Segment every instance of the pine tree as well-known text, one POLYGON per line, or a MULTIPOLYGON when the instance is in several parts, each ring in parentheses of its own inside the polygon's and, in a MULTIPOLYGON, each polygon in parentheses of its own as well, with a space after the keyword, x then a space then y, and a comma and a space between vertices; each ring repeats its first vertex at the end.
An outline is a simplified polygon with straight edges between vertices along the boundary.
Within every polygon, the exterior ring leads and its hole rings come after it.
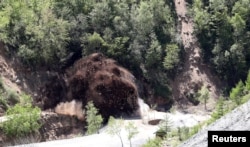
POLYGON ((165 69, 170 70, 177 66, 179 64, 180 60, 180 51, 179 47, 175 44, 168 44, 166 48, 166 54, 167 54, 164 59, 163 65, 165 69))
POLYGON ((241 103, 241 98, 243 95, 244 89, 244 85, 242 81, 240 80, 234 89, 233 87, 230 93, 230 99, 234 101, 237 105, 240 105, 241 103))
POLYGON ((223 116, 225 113, 224 102, 224 98, 222 97, 220 97, 215 111, 212 115, 212 118, 216 120, 223 116))
POLYGON ((245 82, 246 86, 245 84, 245 89, 248 91, 250 91, 250 71, 249 69, 247 78, 245 82))

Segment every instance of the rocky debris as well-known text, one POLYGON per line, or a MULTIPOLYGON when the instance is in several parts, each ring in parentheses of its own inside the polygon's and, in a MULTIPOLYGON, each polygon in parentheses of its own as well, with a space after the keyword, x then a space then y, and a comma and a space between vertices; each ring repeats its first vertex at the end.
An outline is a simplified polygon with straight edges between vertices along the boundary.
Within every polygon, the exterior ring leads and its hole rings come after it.
POLYGON ((114 116, 124 114, 130 114, 138 109, 138 92, 135 83, 135 79, 133 75, 125 69, 118 65, 114 60, 107 58, 102 54, 98 53, 95 53, 87 57, 79 60, 78 60, 71 69, 68 70, 68 90, 67 99, 70 100, 76 99, 82 101, 84 107, 88 101, 93 101, 96 107, 99 108, 101 114, 107 119, 110 115, 114 116))
MULTIPOLYGON (((82 109, 84 109, 88 101, 93 101, 95 106, 97 107, 104 118, 108 118, 110 115, 115 116, 123 115, 123 114, 127 115, 131 114, 136 111, 139 107, 138 102, 138 91, 135 83, 135 79, 133 75, 128 71, 124 68, 118 65, 115 60, 107 58, 101 53, 95 53, 90 55, 75 62, 73 66, 67 69, 64 75, 57 73, 50 73, 44 85, 40 88, 41 93, 40 100, 43 109, 54 109, 56 106, 61 113, 66 115, 73 114, 67 110, 63 110, 60 108, 67 108, 66 104, 67 105, 74 101, 73 100, 77 101, 77 103, 81 103, 82 109)), ((80 113, 75 113, 80 118, 84 118, 78 114, 80 113)))
MULTIPOLYGON (((193 20, 187 14, 187 10, 186 6, 187 4, 185 0, 175 0, 175 5, 176 11, 178 18, 178 22, 180 26, 178 30, 181 36, 183 45, 185 52, 185 57, 182 71, 178 74, 171 84, 173 97, 180 107, 186 109, 187 106, 198 105, 198 101, 193 101, 193 95, 199 91, 203 85, 204 86, 209 87, 209 91, 210 97, 215 99, 219 97, 220 91, 220 87, 223 87, 218 77, 214 74, 209 66, 205 64, 203 64, 201 52, 197 38, 193 34, 194 30, 193 25, 193 20)), ((213 104, 212 106, 208 109, 213 109, 213 104)))
POLYGON ((222 117, 218 120, 204 129, 180 145, 179 147, 204 147, 208 146, 208 140, 207 142, 208 136, 208 131, 234 131, 238 130, 238 131, 242 130, 242 131, 246 130, 250 130, 250 101, 248 101, 248 102, 237 108, 231 112, 222 117))
POLYGON ((68 116, 66 115, 62 115, 50 112, 43 112, 42 114, 42 118, 41 120, 42 126, 39 131, 41 136, 41 141, 47 141, 61 139, 71 138, 76 134, 83 134, 85 129, 85 125, 87 125, 82 121, 81 121, 75 117, 68 116))

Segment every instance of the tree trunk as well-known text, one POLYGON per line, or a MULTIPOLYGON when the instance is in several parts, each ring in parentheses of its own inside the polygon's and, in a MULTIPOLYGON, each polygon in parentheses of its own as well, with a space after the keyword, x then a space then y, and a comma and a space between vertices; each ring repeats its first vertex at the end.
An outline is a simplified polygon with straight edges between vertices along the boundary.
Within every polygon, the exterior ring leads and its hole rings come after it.
POLYGON ((122 138, 123 137, 119 136, 122 146, 123 147, 124 146, 123 143, 122 138))
POLYGON ((207 102, 206 97, 204 101, 205 109, 206 111, 207 109, 206 104, 207 102))

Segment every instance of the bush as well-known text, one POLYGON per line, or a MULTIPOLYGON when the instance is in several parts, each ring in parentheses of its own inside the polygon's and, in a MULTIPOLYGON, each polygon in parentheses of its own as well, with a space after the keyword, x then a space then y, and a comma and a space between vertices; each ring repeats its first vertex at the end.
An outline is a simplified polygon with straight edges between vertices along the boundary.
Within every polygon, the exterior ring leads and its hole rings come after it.
POLYGON ((41 126, 38 121, 40 118, 41 110, 37 107, 33 108, 31 104, 31 103, 24 105, 23 106, 20 102, 19 104, 17 104, 13 107, 9 108, 6 113, 7 115, 8 120, 4 122, 2 128, 5 134, 9 137, 19 137, 24 136, 32 132, 38 131, 38 130, 40 127, 41 126))
POLYGON ((160 147, 162 144, 162 139, 158 137, 157 137, 153 139, 149 139, 146 144, 143 145, 143 147, 160 147))

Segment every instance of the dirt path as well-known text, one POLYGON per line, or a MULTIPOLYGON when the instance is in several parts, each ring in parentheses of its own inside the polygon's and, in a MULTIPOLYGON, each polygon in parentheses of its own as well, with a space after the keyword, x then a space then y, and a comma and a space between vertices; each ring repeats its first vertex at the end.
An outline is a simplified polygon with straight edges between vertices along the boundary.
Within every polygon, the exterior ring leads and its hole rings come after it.
MULTIPOLYGON (((184 47, 186 53, 185 54, 184 65, 183 70, 174 80, 172 85, 173 89, 173 93, 174 99, 178 101, 179 105, 183 105, 184 109, 189 103, 187 100, 187 95, 194 94, 204 85, 209 89, 210 93, 210 97, 215 98, 217 98, 219 94, 220 80, 214 75, 212 73, 209 67, 202 62, 201 51, 199 47, 199 44, 196 37, 192 35, 193 33, 193 22, 191 18, 187 17, 187 11, 186 4, 185 0, 175 0, 175 4, 176 10, 178 17, 178 22, 181 27, 179 27, 179 32, 180 32, 184 47)), ((214 104, 210 104, 212 105, 207 107, 210 109, 214 109, 212 108, 214 104)), ((212 100, 211 103, 213 102, 212 100)))

